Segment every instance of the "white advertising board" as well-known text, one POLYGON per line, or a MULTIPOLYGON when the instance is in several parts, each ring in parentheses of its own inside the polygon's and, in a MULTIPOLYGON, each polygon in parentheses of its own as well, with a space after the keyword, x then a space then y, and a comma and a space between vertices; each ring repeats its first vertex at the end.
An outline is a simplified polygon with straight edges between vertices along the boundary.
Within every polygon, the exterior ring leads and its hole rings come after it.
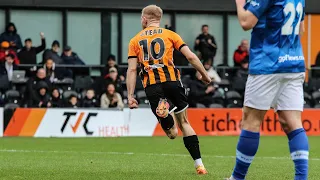
POLYGON ((126 109, 123 111, 99 110, 64 109, 47 109, 47 110, 35 132, 34 137, 107 137, 130 136, 152 136, 155 128, 158 122, 152 113, 150 109, 140 109, 134 110, 126 109))

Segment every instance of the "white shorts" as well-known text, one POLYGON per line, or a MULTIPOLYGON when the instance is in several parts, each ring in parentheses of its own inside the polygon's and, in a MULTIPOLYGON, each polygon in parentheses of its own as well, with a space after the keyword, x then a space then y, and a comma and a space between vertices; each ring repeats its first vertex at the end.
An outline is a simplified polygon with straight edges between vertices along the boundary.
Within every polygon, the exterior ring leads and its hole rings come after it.
POLYGON ((292 110, 303 111, 304 102, 304 98, 303 85, 305 77, 305 73, 285 73, 281 74, 259 75, 249 75, 246 86, 245 94, 244 105, 245 106, 260 110, 268 110, 274 107, 275 111, 282 110, 292 110))

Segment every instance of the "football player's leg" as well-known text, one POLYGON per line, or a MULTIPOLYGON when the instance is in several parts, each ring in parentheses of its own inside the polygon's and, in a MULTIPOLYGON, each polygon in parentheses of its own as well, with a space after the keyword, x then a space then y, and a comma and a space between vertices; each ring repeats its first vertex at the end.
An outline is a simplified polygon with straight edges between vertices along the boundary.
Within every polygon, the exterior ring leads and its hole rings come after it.
POLYGON ((207 174, 207 172, 204 166, 202 161, 198 138, 194 130, 191 126, 188 120, 186 110, 183 110, 183 111, 176 114, 177 123, 179 127, 183 134, 183 140, 186 148, 190 154, 194 161, 194 164, 198 174, 207 174))
POLYGON ((195 167, 197 171, 198 174, 207 174, 207 172, 202 162, 198 138, 194 130, 191 126, 188 120, 187 115, 188 101, 187 103, 186 91, 180 82, 173 82, 171 83, 167 83, 165 89, 166 94, 170 99, 170 100, 177 108, 175 112, 176 121, 179 127, 183 134, 183 140, 186 148, 190 154, 194 161, 195 167))
POLYGON ((173 113, 176 108, 171 102, 164 98, 161 98, 157 106, 155 113, 160 123, 162 128, 166 134, 170 139, 175 139, 178 134, 178 131, 175 119, 174 113, 173 113))
POLYGON ((241 132, 238 142, 236 152, 236 163, 232 174, 233 178, 237 179, 238 180, 245 179, 245 177, 257 151, 259 146, 260 134, 260 127, 266 113, 266 111, 264 110, 259 110, 248 107, 244 107, 243 110, 243 118, 241 124, 242 131, 241 132))
POLYGON ((302 124, 301 117, 301 113, 303 110, 303 102, 304 104, 303 95, 303 88, 304 74, 296 74, 295 77, 289 77, 291 78, 285 88, 278 100, 277 107, 279 118, 282 127, 287 135, 289 143, 289 148, 292 159, 295 165, 295 180, 306 180, 308 176, 308 167, 309 147, 308 138, 302 124))
POLYGON ((259 147, 260 133, 260 127, 266 113, 269 109, 276 95, 278 87, 276 86, 275 79, 273 75, 267 76, 252 76, 250 75, 247 82, 245 95, 245 99, 243 111, 243 116, 241 124, 241 128, 242 130, 238 142, 236 152, 236 161, 232 175, 230 179, 234 179, 239 180, 245 179, 249 168, 259 147))
POLYGON ((174 118, 170 113, 170 111, 173 111, 175 107, 170 102, 165 99, 165 96, 163 92, 162 85, 160 84, 155 84, 157 85, 150 86, 145 89, 152 111, 157 118, 162 128, 166 134, 170 139, 174 139, 177 136, 178 132, 177 127, 175 124, 174 118))

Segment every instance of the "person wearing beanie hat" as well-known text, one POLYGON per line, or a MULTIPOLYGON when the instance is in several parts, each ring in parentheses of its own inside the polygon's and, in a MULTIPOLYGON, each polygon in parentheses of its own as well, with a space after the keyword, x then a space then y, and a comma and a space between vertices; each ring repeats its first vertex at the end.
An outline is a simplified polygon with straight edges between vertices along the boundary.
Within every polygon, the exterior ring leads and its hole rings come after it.
POLYGON ((45 63, 48 59, 52 59, 53 60, 55 64, 62 64, 63 62, 62 58, 60 57, 58 53, 59 53, 60 49, 60 44, 58 40, 54 40, 52 44, 51 49, 48 49, 44 51, 43 55, 43 59, 42 64, 46 64, 45 63))
POLYGON ((19 63, 20 65, 20 62, 17 55, 15 51, 11 49, 9 49, 10 45, 10 43, 6 41, 2 41, 4 42, 1 42, 0 53, 0 63, 4 63, 6 61, 6 57, 9 53, 10 54, 14 56, 13 60, 14 58, 14 64, 18 65, 19 63))

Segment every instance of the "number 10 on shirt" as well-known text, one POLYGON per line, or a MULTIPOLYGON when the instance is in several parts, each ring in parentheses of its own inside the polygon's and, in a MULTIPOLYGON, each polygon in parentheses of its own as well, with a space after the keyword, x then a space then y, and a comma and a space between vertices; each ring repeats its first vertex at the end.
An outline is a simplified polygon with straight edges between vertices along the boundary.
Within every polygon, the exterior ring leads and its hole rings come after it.
POLYGON ((162 38, 156 38, 152 40, 149 47, 148 46, 148 40, 146 39, 141 40, 140 39, 139 44, 142 48, 144 53, 143 52, 143 57, 144 61, 149 61, 151 57, 154 60, 159 60, 163 58, 165 50, 165 44, 162 38), (156 49, 156 45, 158 45, 159 48, 156 49))

